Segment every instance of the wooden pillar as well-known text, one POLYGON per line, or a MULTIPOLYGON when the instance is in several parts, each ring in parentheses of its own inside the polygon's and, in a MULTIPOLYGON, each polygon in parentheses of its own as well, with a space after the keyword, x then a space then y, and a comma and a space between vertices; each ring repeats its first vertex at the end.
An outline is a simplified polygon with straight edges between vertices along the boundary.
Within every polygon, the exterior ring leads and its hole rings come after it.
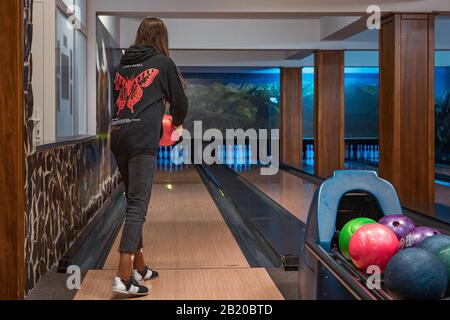
POLYGON ((426 213, 432 214, 434 203, 434 138, 435 134, 434 79, 434 14, 402 14, 398 13, 387 17, 382 20, 382 27, 380 33, 380 129, 380 175, 392 183, 398 192, 402 204, 409 208, 426 213))
POLYGON ((2 46, 0 53, 0 69, 2 73, 0 81, 0 209, 0 299, 23 299, 24 289, 24 172, 24 141, 23 137, 24 123, 23 87, 22 83, 24 67, 23 48, 24 43, 23 32, 23 6, 22 1, 0 1, 0 42, 2 46))
POLYGON ((281 163, 300 169, 302 168, 303 151, 302 130, 302 72, 301 68, 282 68, 281 71, 281 141, 281 163))
POLYGON ((330 177, 334 171, 344 168, 344 136, 345 132, 344 121, 344 51, 317 51, 315 54, 315 94, 314 117, 314 138, 315 150, 314 167, 315 175, 325 178, 330 177))

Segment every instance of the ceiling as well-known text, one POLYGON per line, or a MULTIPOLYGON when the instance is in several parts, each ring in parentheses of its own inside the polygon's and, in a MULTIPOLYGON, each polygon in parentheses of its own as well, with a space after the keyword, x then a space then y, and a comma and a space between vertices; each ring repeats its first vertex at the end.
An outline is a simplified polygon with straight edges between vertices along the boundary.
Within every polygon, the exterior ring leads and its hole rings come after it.
MULTIPOLYGON (((181 66, 239 66, 262 67, 312 65, 311 53, 318 49, 342 49, 354 52, 346 59, 348 63, 373 65, 377 63, 376 55, 369 55, 364 52, 378 50, 378 30, 367 30, 367 6, 374 0, 313 0, 248 0, 244 1, 230 0, 226 1, 176 0, 169 1, 155 0, 132 0, 128 1, 108 0, 90 0, 88 4, 88 12, 93 10, 98 14, 106 14, 100 18, 115 39, 117 49, 128 48, 132 43, 138 26, 143 17, 154 16, 162 18, 168 26, 172 58, 181 66)), ((445 13, 450 12, 450 0, 432 0, 422 1, 408 0, 377 0, 384 14, 398 10, 420 12, 435 9, 445 13)), ((436 46, 438 50, 450 49, 450 17, 440 17, 436 23, 436 46)))
POLYGON ((446 0, 379 0, 375 1, 371 0, 255 0, 207 0, 130 0, 126 1, 120 0, 88 0, 88 9, 97 14, 140 16, 158 15, 162 17, 175 17, 179 18, 188 17, 196 17, 200 15, 214 18, 214 15, 230 15, 234 18, 248 14, 255 15, 265 15, 270 18, 283 15, 287 17, 338 15, 336 16, 359 15, 364 14, 369 6, 373 4, 379 5, 383 12, 431 12, 435 11, 450 12, 450 2, 446 0))

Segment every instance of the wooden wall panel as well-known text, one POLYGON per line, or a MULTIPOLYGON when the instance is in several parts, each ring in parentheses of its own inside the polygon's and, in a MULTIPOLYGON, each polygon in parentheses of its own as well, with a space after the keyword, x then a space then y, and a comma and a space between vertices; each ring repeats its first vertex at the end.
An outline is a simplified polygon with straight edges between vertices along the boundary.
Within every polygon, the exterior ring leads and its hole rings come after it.
POLYGON ((0 69, 2 73, 0 81, 0 209, 0 299, 18 299, 23 298, 24 290, 23 282, 24 268, 24 144, 23 132, 24 128, 23 87, 22 83, 24 67, 23 50, 24 39, 23 34, 23 18, 24 14, 22 1, 0 1, 0 42, 2 46, 0 53, 0 69))
POLYGON ((434 205, 434 138, 435 132, 434 117, 434 16, 425 14, 395 14, 384 19, 380 33, 380 175, 390 181, 396 188, 402 202, 406 207, 426 213, 432 214, 434 205))
POLYGON ((282 68, 281 71, 281 162, 290 166, 300 169, 302 168, 303 151, 302 132, 302 73, 301 68, 282 68))
POLYGON ((381 48, 379 61, 380 67, 380 92, 379 101, 380 105, 379 120, 379 132, 380 154, 379 167, 381 176, 385 177, 389 177, 390 182, 396 186, 400 186, 400 170, 396 167, 400 162, 400 109, 393 107, 400 104, 399 84, 400 74, 400 50, 394 48, 395 44, 400 44, 400 34, 398 30, 399 23, 394 21, 399 19, 399 16, 392 16, 384 21, 384 25, 380 32, 380 48, 381 48))
POLYGON ((315 171, 315 175, 325 178, 330 177, 334 171, 344 168, 344 136, 345 132, 344 121, 344 51, 318 51, 315 55, 315 94, 314 117, 315 157, 314 161, 315 171))

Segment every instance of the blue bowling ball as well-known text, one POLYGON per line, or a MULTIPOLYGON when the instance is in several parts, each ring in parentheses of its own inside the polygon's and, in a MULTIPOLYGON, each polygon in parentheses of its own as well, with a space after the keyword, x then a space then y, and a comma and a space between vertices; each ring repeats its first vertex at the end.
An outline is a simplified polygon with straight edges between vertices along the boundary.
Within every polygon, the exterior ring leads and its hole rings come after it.
POLYGON ((443 298, 446 290, 448 281, 445 267, 436 255, 420 248, 408 248, 395 255, 389 262, 385 270, 385 278, 384 278, 386 289, 390 296, 395 299, 408 300, 430 300, 443 298))
POLYGON ((440 249, 438 256, 441 261, 444 265, 446 269, 448 278, 448 282, 446 296, 450 298, 450 245, 449 245, 440 249))
POLYGON ((436 255, 437 255, 442 248, 448 245, 450 245, 450 236, 441 234, 439 235, 435 235, 427 238, 418 245, 417 247, 424 249, 436 255))

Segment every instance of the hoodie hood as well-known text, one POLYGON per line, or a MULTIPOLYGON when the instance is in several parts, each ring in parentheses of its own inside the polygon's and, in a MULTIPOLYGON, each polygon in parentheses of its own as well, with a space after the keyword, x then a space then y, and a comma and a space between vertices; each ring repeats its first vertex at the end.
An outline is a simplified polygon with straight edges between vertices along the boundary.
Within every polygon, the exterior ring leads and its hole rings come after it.
POLYGON ((158 52, 152 47, 143 45, 135 46, 134 45, 127 49, 124 55, 122 56, 121 61, 121 65, 129 65, 136 64, 142 62, 151 57, 158 54, 158 52))

